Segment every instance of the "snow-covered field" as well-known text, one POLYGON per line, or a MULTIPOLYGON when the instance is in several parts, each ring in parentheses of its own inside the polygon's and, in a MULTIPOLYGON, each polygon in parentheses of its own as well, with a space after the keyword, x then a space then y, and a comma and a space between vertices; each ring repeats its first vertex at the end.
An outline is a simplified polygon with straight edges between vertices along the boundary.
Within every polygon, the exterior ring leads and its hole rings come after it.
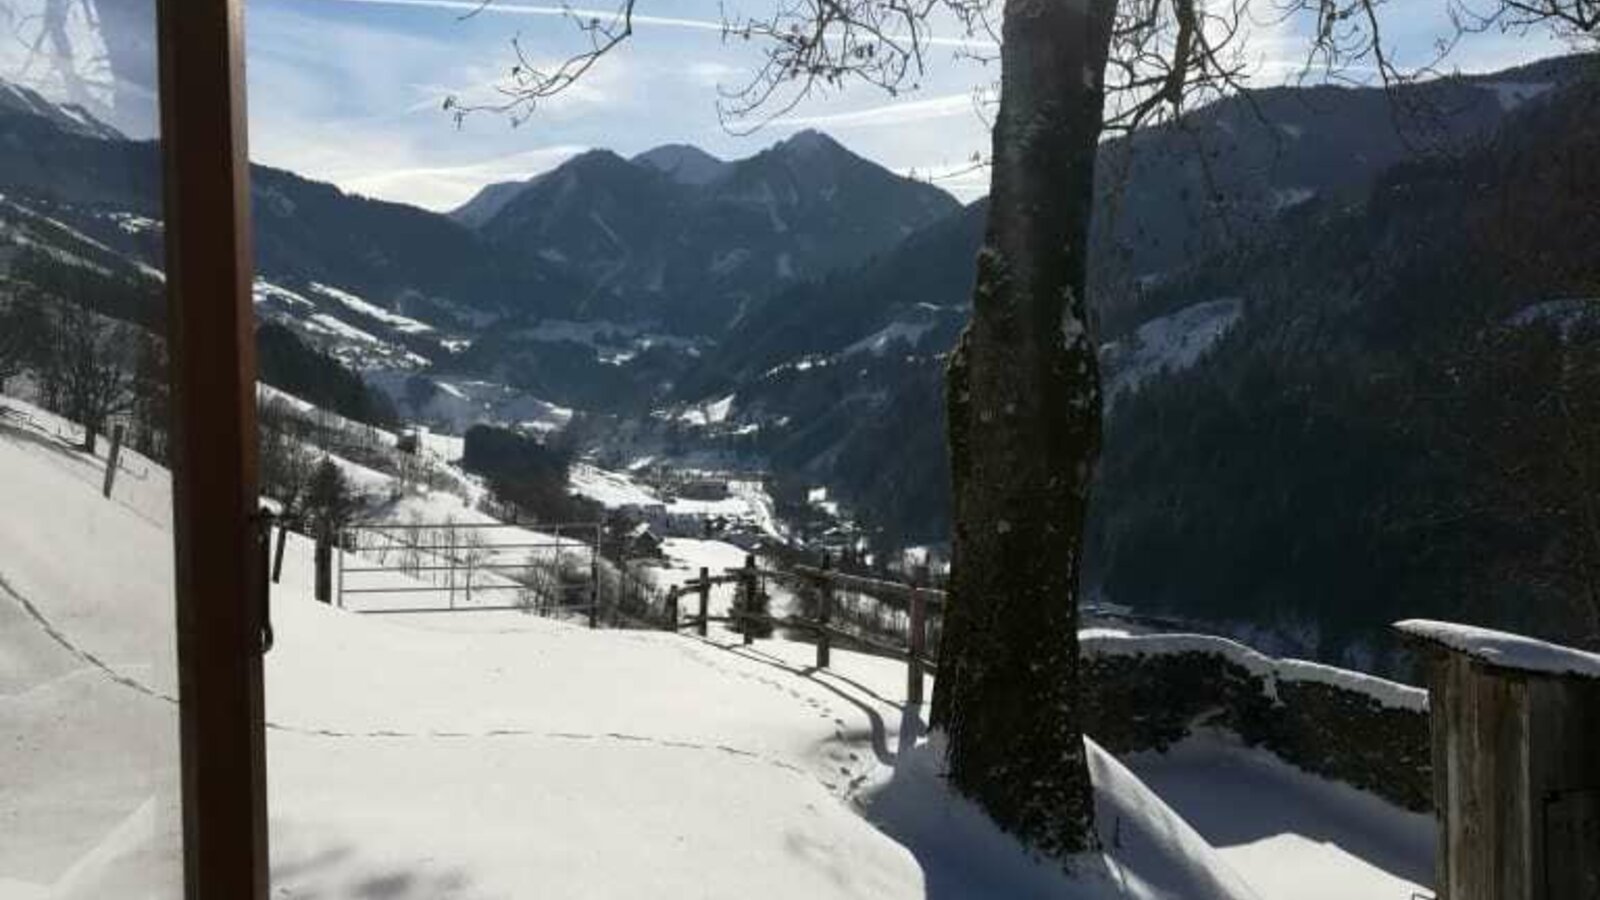
POLYGON ((384 392, 409 418, 455 434, 462 434, 475 424, 490 423, 522 428, 539 433, 551 433, 565 428, 575 415, 573 410, 535 397, 524 391, 496 382, 470 378, 429 375, 418 376, 399 367, 387 369, 369 369, 362 374, 369 385, 384 392), (411 379, 419 377, 431 387, 426 399, 418 405, 409 391, 411 379))
MULTIPOLYGON (((1326 785, 1302 775, 1288 778, 1223 747, 1213 763, 1184 752, 1121 764, 1090 745, 1105 854, 1079 860, 1074 877, 1034 860, 945 787, 921 725, 925 710, 904 705, 904 666, 874 657, 837 651, 832 671, 812 671, 810 646, 646 632, 598 631, 510 612, 421 618, 360 616, 311 601, 310 543, 292 539, 273 605, 278 644, 267 658, 267 713, 274 894, 276 898, 795 897, 947 898, 984 897, 1271 899, 1312 896, 1289 875, 1298 865, 1325 884, 1349 884, 1348 897, 1398 897, 1359 855, 1387 860, 1410 851, 1387 840, 1383 809, 1327 800, 1326 785), (1158 795, 1170 797, 1199 827, 1184 822, 1158 795), (1328 839, 1339 828, 1371 840, 1328 839), (1256 810, 1235 823, 1222 809, 1256 810)), ((53 436, 64 424, 37 413, 40 430, 0 427, 0 744, 0 899, 168 897, 175 864, 176 728, 173 703, 170 511, 166 473, 133 455, 112 501, 99 497, 100 461, 82 457, 53 436)), ((711 547, 685 548, 684 559, 710 559, 711 547)))
POLYGON ((705 500, 682 497, 665 498, 653 487, 631 474, 603 469, 588 463, 573 464, 569 476, 569 488, 574 494, 588 498, 609 509, 630 508, 641 511, 656 510, 661 516, 682 519, 721 517, 746 525, 774 538, 784 539, 785 531, 776 514, 774 502, 761 480, 747 477, 730 477, 726 479, 727 496, 720 499, 705 500))

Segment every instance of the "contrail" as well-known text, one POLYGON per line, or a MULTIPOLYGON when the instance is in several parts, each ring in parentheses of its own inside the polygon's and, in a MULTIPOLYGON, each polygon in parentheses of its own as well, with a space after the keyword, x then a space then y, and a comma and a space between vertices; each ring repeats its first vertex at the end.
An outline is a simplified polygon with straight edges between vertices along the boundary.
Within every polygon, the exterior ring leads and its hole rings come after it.
MULTIPOLYGON (((481 12, 485 14, 613 19, 619 11, 556 6, 491 2, 486 5, 478 0, 328 0, 345 4, 439 9, 460 12, 481 12)), ((722 32, 726 26, 722 21, 668 17, 633 14, 632 19, 636 24, 704 31, 722 32)), ((977 48, 992 48, 996 46, 992 41, 976 38, 950 38, 928 37, 923 39, 926 45, 977 48)), ((903 35, 892 35, 898 38, 908 37, 903 35)))

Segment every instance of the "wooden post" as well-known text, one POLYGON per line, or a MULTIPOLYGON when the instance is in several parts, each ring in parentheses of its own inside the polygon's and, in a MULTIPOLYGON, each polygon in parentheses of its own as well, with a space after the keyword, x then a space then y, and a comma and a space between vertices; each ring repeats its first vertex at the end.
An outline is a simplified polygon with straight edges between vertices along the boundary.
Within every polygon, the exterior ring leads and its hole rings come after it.
POLYGON ((359 531, 354 531, 345 536, 337 547, 339 551, 338 555, 333 557, 330 564, 330 569, 336 569, 337 573, 336 583, 337 587, 334 593, 335 605, 341 609, 346 608, 345 600, 347 580, 346 569, 347 563, 346 548, 360 550, 360 544, 359 531))
POLYGON ((745 618, 740 619, 741 630, 743 635, 743 644, 749 645, 754 643, 754 621, 747 616, 754 615, 753 611, 755 606, 758 588, 757 579, 755 573, 756 564, 753 554, 747 554, 744 570, 741 574, 740 587, 745 599, 743 605, 745 618))
MULTIPOLYGON (((823 626, 816 634, 816 668, 821 669, 829 668, 831 660, 831 634, 826 630, 831 621, 831 611, 833 603, 833 586, 830 580, 824 579, 819 582, 820 590, 818 621, 823 626)), ((831 569, 831 559, 829 554, 824 552, 821 563, 821 568, 825 573, 831 569)))
POLYGON ((314 552, 315 581, 314 590, 315 599, 322 603, 331 605, 333 597, 332 584, 332 543, 325 529, 320 529, 314 552))
POLYGON ((159 0, 161 151, 164 161, 164 243, 170 365, 173 475, 186 897, 264 900, 269 896, 266 799, 266 763, 260 609, 242 600, 260 589, 257 514, 259 499, 255 355, 243 46, 243 0, 159 0))
POLYGON ((699 600, 697 630, 698 636, 705 637, 708 633, 709 605, 710 590, 709 571, 708 567, 701 567, 699 581, 699 600))
POLYGON ((600 603, 600 587, 598 558, 601 539, 601 527, 597 525, 595 532, 595 542, 591 548, 591 581, 589 627, 593 629, 598 627, 598 619, 600 603))
POLYGON ((110 447, 108 453, 103 484, 103 497, 109 499, 112 493, 115 477, 119 464, 120 454, 125 432, 125 425, 118 424, 113 427, 110 447))
POLYGON ((923 656, 925 652, 925 635, 926 595, 913 584, 909 600, 910 620, 907 699, 908 705, 920 705, 923 701, 923 656))
POLYGON ((679 608, 679 596, 676 588, 668 590, 667 599, 667 624, 666 629, 674 632, 678 629, 680 611, 679 608))
POLYGON ((276 545, 272 570, 272 581, 275 585, 281 582, 281 575, 288 530, 286 526, 280 523, 278 533, 278 539, 276 545))

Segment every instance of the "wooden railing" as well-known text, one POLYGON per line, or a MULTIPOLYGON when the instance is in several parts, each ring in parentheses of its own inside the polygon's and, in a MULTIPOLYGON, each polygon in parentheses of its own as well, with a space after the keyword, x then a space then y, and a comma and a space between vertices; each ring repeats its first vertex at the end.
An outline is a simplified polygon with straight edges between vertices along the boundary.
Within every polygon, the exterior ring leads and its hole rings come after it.
POLYGON ((937 659, 928 649, 928 612, 941 610, 945 600, 944 591, 843 573, 832 569, 826 557, 821 566, 796 566, 791 569, 762 569, 751 555, 743 567, 726 569, 721 575, 712 575, 707 567, 701 567, 699 576, 669 590, 666 595, 669 630, 691 627, 704 638, 711 622, 731 622, 744 634, 744 644, 753 643, 755 626, 781 627, 810 633, 815 639, 817 669, 829 668, 834 640, 860 645, 907 662, 907 703, 922 703, 924 675, 937 675, 937 659), (744 597, 755 597, 763 578, 811 587, 819 593, 815 617, 797 615, 783 616, 734 611, 724 617, 709 614, 711 588, 718 585, 735 585, 744 597), (834 624, 833 619, 838 590, 866 595, 908 614, 908 638, 904 644, 834 624), (680 611, 681 597, 694 596, 698 601, 697 613, 684 617, 680 611))

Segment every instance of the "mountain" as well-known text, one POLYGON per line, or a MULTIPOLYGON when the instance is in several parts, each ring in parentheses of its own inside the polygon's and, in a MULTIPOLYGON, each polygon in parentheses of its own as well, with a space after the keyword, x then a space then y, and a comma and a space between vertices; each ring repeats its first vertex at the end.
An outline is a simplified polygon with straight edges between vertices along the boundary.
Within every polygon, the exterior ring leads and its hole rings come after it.
POLYGON ((252 199, 257 267, 270 278, 296 285, 313 281, 335 285, 434 324, 465 328, 488 317, 516 314, 561 314, 583 289, 565 273, 539 259, 504 254, 468 228, 439 215, 410 206, 351 195, 330 185, 311 181, 281 170, 252 166, 252 199))
MULTIPOLYGON (((1581 55, 1555 58, 1495 73, 1436 80, 1393 90, 1329 85, 1269 88, 1229 98, 1194 111, 1178 123, 1111 140, 1103 144, 1097 176, 1102 211, 1095 226, 1097 280, 1102 295, 1117 289, 1115 282, 1173 277, 1191 260, 1216 252, 1258 233, 1287 211, 1316 197, 1331 203, 1360 202, 1376 177, 1394 165, 1418 156, 1461 154, 1493 133, 1520 108, 1555 88, 1589 76, 1593 57, 1581 55)), ((1126 329, 1138 321, 1118 316, 1114 300, 1105 296, 1101 306, 1111 328, 1126 329)))
MULTIPOLYGON (((1304 131, 1277 162, 1281 185, 1316 176, 1315 187, 1223 241, 1117 292, 1093 293, 1108 396, 1107 435, 1091 530, 1089 586, 1116 603, 1219 623, 1255 623, 1252 637, 1297 655, 1382 667, 1396 665, 1383 635, 1393 612, 1438 613, 1546 633, 1583 626, 1556 584, 1511 578, 1573 552, 1561 536, 1582 533, 1558 474, 1508 491, 1484 473, 1533 471, 1525 460, 1562 458, 1548 407, 1563 389, 1560 374, 1600 362, 1600 312, 1594 210, 1600 196, 1591 161, 1600 150, 1600 105, 1586 58, 1567 57, 1457 85, 1478 123, 1445 151, 1407 152, 1381 166, 1334 132, 1380 130, 1388 115, 1373 92, 1312 90, 1305 99, 1333 117, 1295 120, 1304 131), (1318 171, 1324 141, 1355 155, 1323 160, 1333 171, 1318 171), (1494 449, 1525 462, 1484 458, 1494 449)), ((860 267, 781 292, 759 305, 680 382, 678 398, 690 411, 717 399, 727 416, 700 429, 705 443, 767 460, 782 478, 827 487, 886 549, 948 535, 942 361, 962 323, 983 219, 977 204, 860 267)), ((1169 174, 1126 185, 1124 215, 1164 208, 1182 224, 1181 179, 1169 174)), ((1244 185, 1238 149, 1210 159, 1215 176, 1244 185)), ((1600 396, 1570 398, 1578 409, 1600 416, 1600 396)), ((1228 122, 1227 109, 1206 108, 1201 122, 1228 122)))
POLYGON ((500 182, 488 185, 481 189, 467 202, 448 213, 451 219, 470 228, 478 228, 491 219, 507 204, 531 184, 534 179, 526 181, 500 182))
POLYGON ((657 147, 633 157, 631 162, 656 169, 679 183, 698 186, 705 186, 721 178, 730 169, 730 164, 691 145, 671 144, 657 147))
MULTIPOLYGON (((691 145, 669 144, 657 147, 632 157, 630 163, 660 172, 676 182, 687 185, 704 186, 722 176, 729 169, 729 164, 691 145)), ((452 219, 471 228, 480 228, 499 213, 508 204, 540 179, 543 175, 524 180, 493 183, 482 188, 465 203, 448 213, 452 219)))
POLYGON ((542 259, 589 283, 589 293, 576 305, 581 318, 654 323, 679 334, 717 334, 739 319, 752 305, 783 286, 859 263, 957 209, 956 201, 936 188, 898 176, 854 154, 817 132, 803 132, 752 157, 714 167, 709 156, 666 147, 631 162, 605 150, 582 154, 523 188, 478 230, 506 253, 542 259))
MULTIPOLYGON (((1514 113, 1585 74, 1593 58, 1580 56, 1553 59, 1497 73, 1401 89, 1401 108, 1414 111, 1402 129, 1384 90, 1340 87, 1274 88, 1204 106, 1178 124, 1108 141, 1102 150, 1093 266, 1096 313, 1104 340, 1118 340, 1161 312, 1147 300, 1152 286, 1181 277, 1189 264, 1261 236, 1306 204, 1361 204, 1382 173, 1410 158, 1459 155, 1494 134, 1514 113)), ((688 401, 721 391, 783 362, 811 354, 837 353, 891 325, 899 313, 922 304, 963 310, 968 302, 986 207, 980 201, 919 232, 861 268, 798 284, 752 307, 695 371, 680 382, 680 399, 688 401)), ((943 342, 954 333, 947 329, 926 336, 943 342)))
POLYGON ((101 121, 81 105, 70 103, 57 104, 49 101, 32 89, 19 85, 0 81, 0 116, 20 114, 42 118, 64 132, 104 140, 126 140, 125 136, 115 128, 101 121))
MULTIPOLYGON (((558 403, 609 410, 643 410, 681 375, 738 311, 784 287, 856 262, 956 206, 943 192, 899 178, 815 134, 799 136, 748 160, 725 164, 685 147, 660 148, 632 162, 605 151, 588 153, 531 182, 486 191, 473 209, 488 217, 480 230, 414 207, 365 198, 271 167, 251 167, 258 315, 288 328, 312 347, 360 370, 436 371, 453 379, 486 378, 558 403)), ((14 242, 49 245, 58 260, 97 260, 143 279, 162 264, 160 148, 86 126, 70 110, 19 89, 12 105, 0 106, 0 226, 9 220, 14 242)), ((142 299, 134 319, 153 322, 160 312, 142 299)))

